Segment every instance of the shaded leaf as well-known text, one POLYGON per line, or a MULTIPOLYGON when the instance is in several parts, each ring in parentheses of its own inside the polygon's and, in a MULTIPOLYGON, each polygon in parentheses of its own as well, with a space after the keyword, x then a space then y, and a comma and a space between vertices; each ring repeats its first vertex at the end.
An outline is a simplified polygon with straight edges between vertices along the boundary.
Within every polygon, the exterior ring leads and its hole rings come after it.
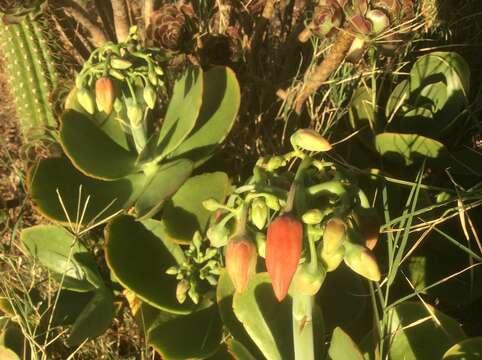
POLYGON ((332 338, 330 344, 329 351, 328 349, 329 358, 333 360, 363 360, 364 358, 357 346, 347 333, 346 334, 340 327, 336 327, 333 332, 332 338))

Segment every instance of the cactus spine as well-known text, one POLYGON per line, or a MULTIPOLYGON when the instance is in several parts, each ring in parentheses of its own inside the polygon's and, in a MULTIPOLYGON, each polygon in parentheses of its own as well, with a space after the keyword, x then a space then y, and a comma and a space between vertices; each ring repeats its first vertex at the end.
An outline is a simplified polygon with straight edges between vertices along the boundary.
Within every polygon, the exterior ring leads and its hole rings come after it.
POLYGON ((51 103, 51 96, 57 85, 57 74, 55 64, 49 52, 47 41, 42 32, 42 20, 34 20, 32 16, 29 16, 19 24, 0 25, 0 44, 6 69, 10 89, 15 101, 17 114, 22 133, 27 140, 33 140, 45 134, 47 129, 56 126, 56 122, 51 103))

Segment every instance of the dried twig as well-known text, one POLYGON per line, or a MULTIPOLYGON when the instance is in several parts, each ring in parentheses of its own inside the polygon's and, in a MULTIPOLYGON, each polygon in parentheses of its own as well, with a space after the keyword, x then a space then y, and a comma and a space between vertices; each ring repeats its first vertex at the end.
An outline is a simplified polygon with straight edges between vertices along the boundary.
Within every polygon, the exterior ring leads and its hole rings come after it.
POLYGON ((128 11, 124 0, 111 0, 112 7, 115 27, 116 34, 118 42, 123 42, 127 39, 129 32, 130 25, 128 11))
POLYGON ((310 95, 314 93, 329 77, 338 67, 343 61, 353 41, 354 37, 350 32, 341 30, 338 34, 330 51, 324 59, 315 69, 310 79, 306 82, 301 91, 296 98, 295 103, 295 111, 300 115, 303 105, 310 95))
POLYGON ((85 28, 90 34, 92 39, 93 44, 97 47, 101 46, 108 41, 106 35, 102 29, 88 17, 88 14, 79 6, 75 2, 71 2, 64 6, 65 13, 69 15, 85 28))

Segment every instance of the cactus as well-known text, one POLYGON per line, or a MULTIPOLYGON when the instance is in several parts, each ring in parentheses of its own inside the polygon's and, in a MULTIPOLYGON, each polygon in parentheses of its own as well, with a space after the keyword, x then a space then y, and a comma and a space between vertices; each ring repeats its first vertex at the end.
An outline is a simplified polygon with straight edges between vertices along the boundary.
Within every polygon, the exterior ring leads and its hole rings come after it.
POLYGON ((48 128, 55 128, 57 123, 53 112, 52 101, 52 95, 58 85, 58 76, 54 60, 50 53, 48 41, 44 35, 44 19, 34 19, 32 15, 28 15, 24 20, 17 24, 0 25, 0 43, 6 68, 9 75, 8 80, 15 101, 17 113, 23 135, 27 139, 34 139, 45 134, 48 128))

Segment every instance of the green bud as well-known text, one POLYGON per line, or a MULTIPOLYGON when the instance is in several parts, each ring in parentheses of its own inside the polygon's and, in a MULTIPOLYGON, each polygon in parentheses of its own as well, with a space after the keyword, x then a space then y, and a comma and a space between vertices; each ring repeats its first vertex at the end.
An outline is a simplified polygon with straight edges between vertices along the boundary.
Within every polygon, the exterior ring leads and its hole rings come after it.
POLYGON ((266 242, 266 237, 265 233, 261 232, 256 232, 255 236, 255 240, 257 247, 257 251, 260 257, 265 258, 266 242))
POLYGON ((210 198, 208 199, 203 201, 202 204, 205 209, 212 212, 218 210, 222 205, 216 200, 212 198, 210 198))
POLYGON ((269 171, 273 171, 281 167, 286 165, 286 160, 281 156, 272 156, 268 161, 266 165, 266 169, 269 171))
POLYGON ((329 220, 326 225, 324 230, 323 237, 323 253, 327 254, 331 254, 336 250, 343 244, 345 237, 347 227, 344 221, 339 218, 334 217, 329 220))
POLYGON ((114 57, 110 59, 110 63, 111 67, 115 69, 122 70, 130 68, 133 64, 129 61, 124 59, 116 58, 115 59, 114 57))
POLYGON ((154 89, 151 85, 146 85, 143 91, 143 96, 144 100, 149 108, 152 109, 154 109, 156 101, 157 95, 156 97, 156 93, 154 89))
POLYGON ((295 287, 295 291, 300 294, 314 296, 319 290, 324 280, 326 275, 326 271, 322 265, 318 263, 315 269, 312 269, 311 263, 304 263, 299 265, 294 277, 293 282, 295 287))
POLYGON ((193 236, 192 243, 196 249, 200 249, 202 244, 202 239, 201 235, 199 231, 196 231, 193 236))
POLYGON ((148 78, 150 82, 153 86, 157 86, 158 82, 158 78, 157 77, 156 72, 151 69, 150 69, 148 73, 148 78))
POLYGON ((212 226, 207 230, 207 236, 212 246, 218 248, 226 245, 227 244, 230 233, 230 231, 226 228, 224 224, 220 223, 219 223, 212 226))
POLYGON ((114 101, 113 108, 116 113, 120 113, 123 109, 124 106, 122 101, 118 98, 117 97, 114 101))
POLYGON ((94 98, 93 97, 89 90, 85 88, 81 88, 77 90, 77 99, 80 105, 90 114, 94 114, 95 108, 94 98))
POLYGON ((170 267, 166 270, 166 274, 171 275, 177 275, 178 273, 178 268, 176 266, 172 266, 170 267))
POLYGON ((199 299, 200 299, 199 295, 195 286, 190 286, 189 290, 188 291, 189 296, 194 303, 197 304, 199 303, 199 299))
POLYGON ((302 220, 305 224, 314 225, 318 224, 323 220, 324 214, 321 210, 317 209, 312 209, 305 212, 302 216, 302 220))
POLYGON ((263 229, 266 223, 268 216, 268 209, 264 200, 260 198, 255 198, 252 203, 251 208, 251 218, 253 223, 259 230, 263 229))
POLYGON ((281 208, 278 198, 272 195, 265 195, 265 202, 268 207, 269 208, 275 211, 279 211, 281 208))
POLYGON ((127 116, 130 121, 132 125, 137 125, 142 121, 143 117, 143 113, 142 108, 134 101, 136 100, 128 99, 130 101, 126 101, 127 112, 127 116))
POLYGON ((210 285, 215 286, 216 286, 218 282, 216 278, 214 277, 215 276, 210 275, 206 276, 206 279, 210 285))
POLYGON ((345 250, 344 246, 341 246, 336 250, 332 253, 324 253, 323 250, 323 243, 320 243, 318 247, 318 253, 320 258, 325 266, 325 267, 328 273, 329 272, 336 270, 344 258, 345 250))
POLYGON ((154 66, 154 70, 156 74, 160 76, 164 75, 164 73, 161 67, 157 66, 154 66))
POLYGON ((298 147, 307 151, 325 152, 331 150, 332 148, 329 142, 322 136, 317 132, 311 129, 299 129, 292 135, 290 139, 291 143, 295 149, 298 147))
POLYGON ((345 253, 344 260, 348 267, 357 273, 366 278, 373 281, 380 281, 381 277, 380 271, 377 263, 371 251, 365 247, 357 244, 346 242, 345 245, 345 253))
POLYGON ((109 68, 109 75, 110 75, 114 78, 118 79, 119 80, 124 80, 125 78, 125 76, 119 71, 111 68, 110 70, 109 68))
POLYGON ((176 291, 176 298, 178 301, 178 302, 182 304, 186 299, 187 293, 190 289, 190 285, 188 281, 184 279, 177 284, 176 291))

